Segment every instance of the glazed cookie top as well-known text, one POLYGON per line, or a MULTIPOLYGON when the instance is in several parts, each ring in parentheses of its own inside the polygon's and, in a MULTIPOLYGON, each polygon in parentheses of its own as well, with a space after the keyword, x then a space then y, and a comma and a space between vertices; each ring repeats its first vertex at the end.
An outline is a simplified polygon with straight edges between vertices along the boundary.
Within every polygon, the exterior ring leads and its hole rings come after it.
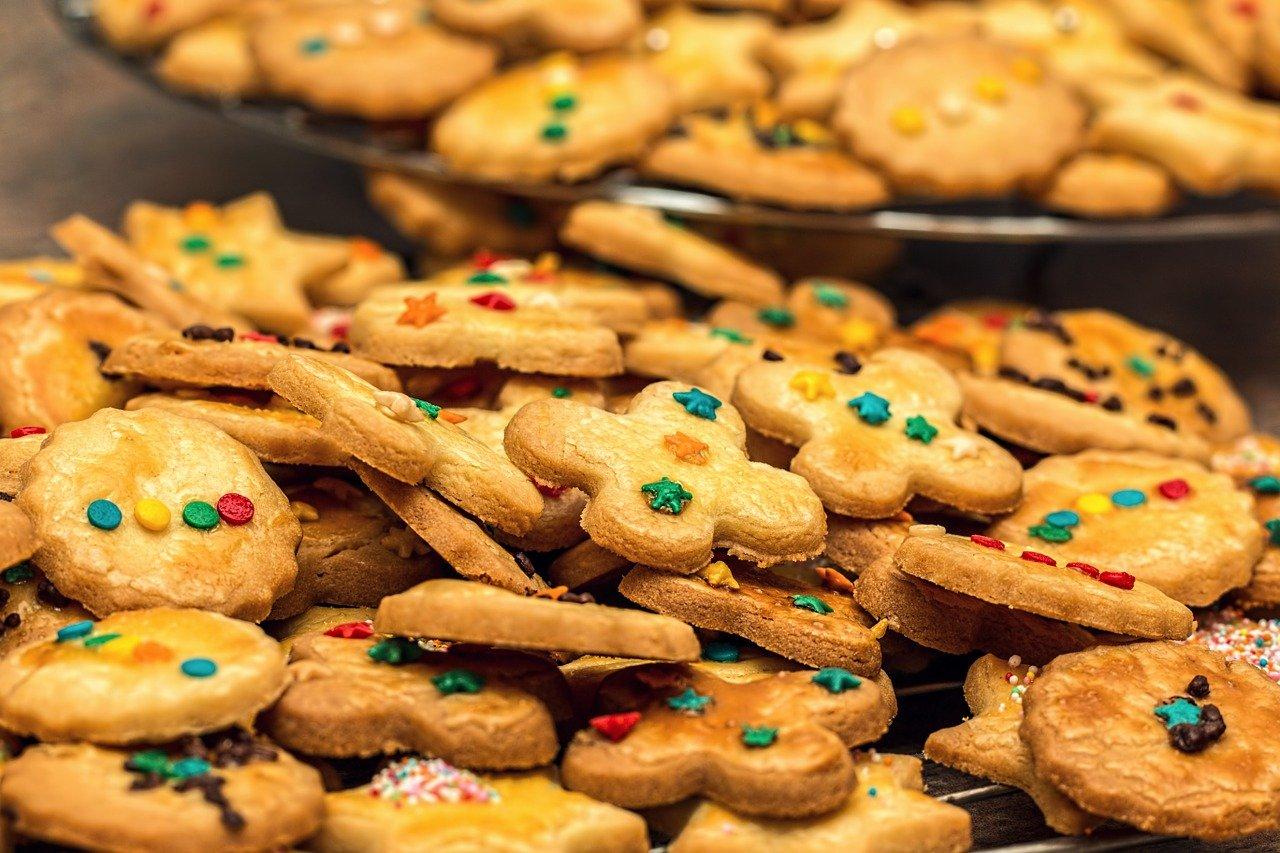
POLYGON ((275 598, 292 585, 298 569, 293 555, 302 533, 284 495, 248 449, 210 424, 157 410, 127 412, 104 408, 88 419, 58 428, 27 466, 27 481, 16 502, 30 514, 43 543, 33 559, 61 591, 100 615, 120 610, 163 605, 194 606, 252 620, 264 618, 275 598))
POLYGON ((892 182, 905 190, 944 196, 1004 194, 1027 180, 1043 177, 1080 146, 1086 110, 1069 88, 1047 74, 1036 59, 1021 51, 977 38, 916 41, 878 53, 849 72, 834 121, 857 155, 883 168, 892 182))
POLYGON ((249 718, 276 699, 285 684, 285 656, 278 644, 254 625, 204 611, 167 608, 154 608, 114 614, 98 622, 84 620, 61 627, 54 638, 32 644, 0 661, 0 723, 7 729, 52 742, 85 740, 102 744, 158 743, 184 735, 210 732, 249 718))

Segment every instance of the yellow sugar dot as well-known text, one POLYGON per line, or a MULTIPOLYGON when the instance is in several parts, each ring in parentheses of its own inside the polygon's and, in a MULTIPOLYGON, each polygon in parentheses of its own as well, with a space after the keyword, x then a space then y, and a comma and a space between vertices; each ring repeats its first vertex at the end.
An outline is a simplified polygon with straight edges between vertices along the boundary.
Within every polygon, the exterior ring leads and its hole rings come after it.
POLYGON ((912 136, 919 135, 925 131, 926 125, 924 114, 919 108, 912 106, 902 106, 894 110, 891 115, 891 121, 893 126, 900 134, 912 136))
POLYGON ((716 561, 711 563, 698 572, 698 575, 710 585, 716 587, 735 589, 739 589, 739 585, 726 563, 722 561, 716 561))
POLYGON ((1029 83, 1037 83, 1043 78, 1043 72, 1041 66, 1033 59, 1026 57, 1020 57, 1013 62, 1011 68, 1011 72, 1016 79, 1029 83))
POLYGON ((978 78, 974 85, 974 90, 978 97, 991 102, 1001 102, 1007 97, 1008 91, 1007 85, 1003 79, 988 75, 978 78))
POLYGON ((1111 511, 1113 507, 1112 503, 1109 497, 1100 493, 1088 493, 1078 498, 1076 502, 1076 508, 1082 512, 1090 514, 1103 514, 1111 511))
POLYGON ((853 349, 864 349, 870 347, 876 343, 879 337, 879 331, 875 325, 865 319, 855 318, 842 325, 840 331, 842 343, 847 347, 853 349))
POLYGON ((145 529, 156 532, 166 529, 170 523, 171 517, 171 512, 165 504, 158 500, 148 498, 138 501, 134 508, 134 515, 137 522, 145 529))
POLYGON ((807 400, 812 402, 821 398, 829 398, 834 396, 835 391, 827 374, 815 371, 798 371, 788 383, 790 388, 797 391, 807 400))

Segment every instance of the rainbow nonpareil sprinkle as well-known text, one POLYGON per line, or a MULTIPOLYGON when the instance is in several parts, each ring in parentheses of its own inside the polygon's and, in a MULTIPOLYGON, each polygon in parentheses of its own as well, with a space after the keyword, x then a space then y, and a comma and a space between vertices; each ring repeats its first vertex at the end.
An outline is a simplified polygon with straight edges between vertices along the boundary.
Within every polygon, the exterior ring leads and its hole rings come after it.
POLYGON ((1228 659, 1243 661, 1257 667, 1272 680, 1280 683, 1280 653, 1277 649, 1277 644, 1280 639, 1280 619, 1253 619, 1246 617, 1239 608, 1228 608, 1207 614, 1201 619, 1198 629, 1190 641, 1198 643, 1211 650, 1223 653, 1228 659))
POLYGON ((493 803, 499 800, 499 794, 474 774, 454 767, 440 759, 427 759, 409 757, 394 761, 375 775, 367 787, 370 796, 390 802, 397 806, 444 803, 493 803))

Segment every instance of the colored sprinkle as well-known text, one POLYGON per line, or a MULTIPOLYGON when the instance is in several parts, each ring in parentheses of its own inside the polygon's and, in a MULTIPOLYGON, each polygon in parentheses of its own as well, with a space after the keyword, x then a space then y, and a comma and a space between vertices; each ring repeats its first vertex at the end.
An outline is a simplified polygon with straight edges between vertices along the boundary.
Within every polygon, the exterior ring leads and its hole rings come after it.
POLYGON ((484 270, 471 275, 467 280, 467 284, 507 284, 507 278, 495 272, 484 270))
POLYGON ((90 524, 96 528, 109 531, 117 528, 122 520, 122 513, 116 504, 109 500, 103 499, 98 499, 91 502, 87 509, 87 517, 90 524))
POLYGON ((1033 525, 1028 528, 1028 534, 1033 537, 1038 538, 1051 543, 1064 543, 1072 540, 1072 533, 1067 529, 1050 524, 1033 525))
POLYGON ((1066 563, 1066 567, 1073 569, 1089 577, 1096 579, 1100 578, 1100 570, 1089 564, 1076 561, 1066 563))
POLYGON ((1280 478, 1272 475, 1265 475, 1254 478, 1250 481, 1250 485, 1257 493, 1271 495, 1280 494, 1280 478))
POLYGON ((746 345, 753 343, 751 338, 734 329, 726 327, 713 327, 709 333, 712 337, 718 337, 735 344, 746 345))
POLYGON ((807 401, 812 402, 821 399, 834 397, 835 390, 827 373, 810 370, 802 370, 793 375, 788 384, 789 388, 796 391, 807 401))
POLYGON ((206 251, 211 247, 211 242, 207 236, 199 233, 189 235, 183 238, 179 244, 182 251, 189 253, 198 253, 206 251))
POLYGON ((431 679, 433 684, 442 695, 450 695, 458 693, 476 694, 485 686, 485 679, 480 675, 470 670, 459 668, 446 671, 431 679))
POLYGON ((741 738, 744 745, 749 748, 765 748, 771 746, 778 738, 778 729, 773 727, 743 725, 741 738))
POLYGON ((514 300, 506 294, 495 290, 469 298, 471 303, 485 309, 504 312, 515 310, 516 304, 514 300))
POLYGON ((741 652, 737 644, 721 641, 715 641, 705 644, 701 655, 704 660, 726 663, 737 662, 741 659, 741 652))
POLYGON ((544 125, 540 131, 540 135, 543 140, 549 142, 561 142, 568 136, 568 128, 564 123, 557 121, 552 121, 544 125))
POLYGON ((680 483, 671 480, 664 476, 658 481, 642 485, 640 490, 651 497, 649 504, 650 508, 656 511, 664 511, 677 516, 682 512, 686 504, 693 499, 693 494, 685 489, 680 483))
POLYGON ((1115 492, 1111 495, 1111 499, 1112 503, 1119 507, 1128 508, 1139 506, 1145 503, 1147 499, 1144 493, 1135 489, 1123 489, 1115 492))
POLYGON ((910 439, 917 440, 926 445, 931 443, 938 433, 938 429, 929 423, 927 419, 919 415, 907 417, 904 433, 910 439))
POLYGON ((559 399, 564 399, 572 396, 572 390, 563 386, 557 386, 552 389, 551 393, 552 397, 559 399))
POLYGON ((1128 368, 1137 375, 1144 377, 1149 377, 1153 375, 1155 371, 1155 367, 1151 361, 1139 355, 1133 355, 1128 358, 1125 363, 1128 368))
POLYGON ((85 637, 91 633, 94 626, 94 622, 90 620, 82 620, 70 624, 63 627, 58 630, 56 636, 56 642, 64 642, 85 637))
POLYGON ((299 46, 301 52, 306 55, 319 55, 324 53, 328 50, 329 46, 328 40, 322 36, 318 36, 304 39, 299 46))
POLYGON ((236 269, 245 266, 245 259, 243 255, 237 253, 227 252, 216 255, 214 262, 217 267, 223 269, 236 269))
POLYGON ((833 612, 831 606, 821 599, 812 595, 803 594, 790 596, 793 607, 800 609, 808 610, 819 615, 826 615, 833 612))
POLYGON ((1184 724, 1195 725, 1200 722, 1202 712, 1199 706, 1187 699, 1180 697, 1155 706, 1154 712, 1157 717, 1161 718, 1167 729, 1171 729, 1175 726, 1184 724))
POLYGON ((211 770, 211 766, 206 760, 196 757, 185 757, 170 764, 165 775, 180 779, 206 774, 211 770))
POLYGON ((849 297, 839 288, 829 284, 821 284, 813 287, 813 295, 817 302, 825 307, 840 309, 846 308, 849 303, 849 297))
POLYGON ((34 571, 30 564, 23 562, 5 569, 0 575, 0 580, 10 584, 14 584, 30 580, 34 575, 34 571))
POLYGON ((204 501, 191 501, 184 506, 182 515, 185 523, 194 529, 207 530, 212 529, 219 524, 219 515, 214 506, 204 501))
POLYGON ((1057 527, 1068 528, 1077 526, 1081 520, 1078 514, 1069 510, 1060 510, 1051 512, 1044 517, 1044 523, 1057 527))
POLYGON ((1136 580, 1134 576, 1126 572, 1105 571, 1098 574, 1098 580, 1110 586, 1125 590, 1132 590, 1136 580))
POLYGON ((1198 629, 1190 641, 1216 652, 1222 653, 1229 659, 1243 662, 1258 668, 1273 681, 1280 682, 1280 655, 1274 654, 1275 645, 1280 641, 1280 618, 1256 619, 1245 616, 1240 609, 1232 607, 1202 615, 1198 629))
POLYGON ((216 505, 216 510, 220 518, 229 525, 238 526, 248 523, 254 517, 255 509, 254 505, 250 499, 237 493, 226 493, 219 498, 216 505))
POLYGON ((1100 493, 1088 493, 1078 498, 1075 505, 1079 511, 1089 514, 1103 514, 1112 510, 1113 506, 1110 498, 1100 493))
POLYGON ((598 716, 590 719, 589 724, 593 729, 612 742, 619 742, 624 739, 641 719, 641 714, 638 710, 620 713, 598 716))
POLYGON ((668 707, 674 710, 693 715, 698 715, 704 713, 706 706, 712 701, 712 697, 700 694, 691 687, 687 687, 683 692, 666 700, 668 707))
POLYGON ((132 649, 132 657, 135 662, 142 663, 163 663, 172 659, 173 653, 170 648, 160 643, 149 640, 142 640, 132 649))
POLYGON ((970 536, 971 541, 981 546, 998 550, 1005 551, 1005 545, 1001 540, 979 534, 975 534, 970 536))
POLYGON ((183 674, 193 678, 205 678, 213 676, 217 671, 217 665, 213 660, 206 658, 198 657, 185 660, 181 663, 180 668, 183 674))
POLYGON ((757 313, 757 318, 767 325, 779 328, 789 328, 795 324, 795 316, 791 311, 783 307, 767 307, 760 309, 757 313))
POLYGON ((441 411, 441 407, 426 401, 415 398, 412 398, 415 405, 424 415, 433 420, 438 418, 441 411))
POLYGON ((830 693, 839 694, 851 689, 856 689, 861 686, 862 680, 847 670, 839 667, 826 667, 819 670, 811 679, 812 683, 822 686, 830 693))
POLYGON ((1157 489, 1164 498, 1171 500, 1178 500, 1190 494, 1191 488, 1185 479, 1180 478, 1163 482, 1158 485, 1157 489))
POLYGON ((343 623, 332 627, 324 632, 326 636, 344 639, 366 639, 372 636, 374 632, 368 620, 343 623))
POLYGON ((572 93, 562 93, 555 96, 550 100, 549 105, 552 110, 559 112, 564 112, 572 110, 577 107, 577 99, 572 93))
POLYGON ((367 650, 366 654, 374 661, 391 665, 401 665, 411 663, 421 658, 425 653, 422 647, 412 641, 398 637, 392 637, 377 642, 367 650))
POLYGON ((1055 559, 1041 553, 1028 550, 1024 550, 1020 556, 1022 560, 1057 566, 1055 559))
POLYGON ((148 531, 158 532, 167 528, 171 520, 171 512, 165 504, 158 500, 148 498, 138 501, 134 508, 134 516, 139 525, 148 531))
POLYGON ((871 392, 865 392, 859 396, 848 401, 848 405, 856 410, 859 417, 865 422, 872 425, 878 425, 887 421, 890 417, 890 410, 889 401, 871 392))
POLYGON ((88 637, 84 641, 83 645, 87 648, 99 646, 120 638, 122 635, 117 632, 112 632, 88 637))
POLYGON ((1273 518, 1265 522, 1263 526, 1266 528, 1269 534, 1269 540, 1271 545, 1280 546, 1280 518, 1273 518))
POLYGON ((392 803, 397 807, 408 805, 444 803, 492 803, 500 801, 498 793, 474 774, 454 767, 439 759, 427 759, 416 757, 406 757, 394 761, 375 775, 367 787, 369 796, 392 803))
POLYGON ((47 430, 43 427, 39 426, 23 426, 12 429, 9 434, 9 438, 19 438, 31 435, 39 435, 46 434, 47 430))
POLYGON ((672 396, 676 401, 682 405, 687 413, 708 420, 716 420, 716 410, 722 406, 721 400, 694 387, 687 391, 674 392, 672 396))

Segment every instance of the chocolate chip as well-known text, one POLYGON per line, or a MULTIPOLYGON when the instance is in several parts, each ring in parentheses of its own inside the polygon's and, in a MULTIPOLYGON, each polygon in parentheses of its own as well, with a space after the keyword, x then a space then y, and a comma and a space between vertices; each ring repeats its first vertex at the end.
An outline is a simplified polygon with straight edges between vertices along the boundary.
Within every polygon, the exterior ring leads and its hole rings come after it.
POLYGON ((230 342, 234 340, 235 336, 235 332, 233 328, 229 327, 221 327, 212 330, 211 338, 215 341, 220 342, 230 342))
POLYGON ((1030 384, 1031 380, 1029 376, 1018 369, 1005 365, 1001 365, 998 369, 998 376, 1002 378, 1026 384, 1030 384))
POLYGON ((1209 424, 1215 424, 1218 419, 1215 410, 1210 407, 1202 401, 1199 401, 1196 406, 1197 413, 1209 424))
POLYGON ((523 551, 517 551, 514 555, 514 559, 522 571, 529 576, 533 576, 536 572, 536 568, 527 554, 523 551))
POLYGON ((0 588, 0 608, 1 608, 7 605, 11 597, 11 592, 6 588, 0 588))
POLYGON ((1164 390, 1159 387, 1153 385, 1148 389, 1147 396, 1154 402, 1159 402, 1163 400, 1165 395, 1164 390))
POLYGON ((853 375, 859 373, 862 368, 862 364, 859 358, 854 354, 850 352, 841 350, 836 353, 834 357, 838 367, 839 372, 846 374, 853 375))
POLYGON ((762 359, 766 361, 775 362, 783 361, 784 357, 779 353, 771 349, 764 349, 761 354, 762 359))
POLYGON ((1197 385, 1190 377, 1183 377, 1175 382, 1170 388, 1170 392, 1176 397, 1183 398, 1193 396, 1197 393, 1197 385))
POLYGON ((16 629, 22 624, 22 618, 20 614, 16 612, 13 612, 8 614, 4 617, 3 624, 6 629, 16 629))
POLYGON ((331 352, 344 353, 351 353, 351 348, 349 344, 343 341, 340 341, 333 344, 330 349, 331 352))
POLYGON ((214 337, 215 331, 212 327, 202 324, 194 324, 183 329, 181 333, 183 337, 192 340, 208 340, 214 337))
POLYGON ((62 595, 47 578, 42 578, 37 584, 36 590, 38 599, 49 606, 60 609, 72 604, 72 600, 62 595))
POLYGON ((314 350, 318 349, 317 345, 309 339, 300 337, 295 337, 291 339, 290 343, 294 348, 309 349, 314 350))
POLYGON ((1027 316, 1024 322, 1024 327, 1044 332, 1053 336, 1066 346, 1070 346, 1075 342, 1063 325, 1053 316, 1037 312, 1033 312, 1027 316))
POLYGON ((1100 404, 1103 408, 1109 411, 1118 412, 1124 408, 1122 402, 1117 395, 1111 395, 1102 401, 1100 404))
POLYGON ((584 604, 594 604, 596 601, 593 595, 589 593, 581 593, 567 592, 560 596, 559 600, 571 603, 584 604))
POLYGON ((1170 744, 1180 751, 1187 753, 1194 753, 1202 751, 1222 737, 1226 730, 1226 726, 1220 711, 1215 704, 1202 705, 1200 721, 1195 724, 1179 724, 1169 730, 1170 744))
POLYGON ((1202 675, 1197 675, 1191 680, 1187 686, 1186 691, 1190 696, 1200 699, 1207 697, 1210 692, 1210 686, 1207 678, 1202 675))
POLYGON ((668 128, 667 137, 674 139, 682 139, 689 137, 689 131, 686 125, 679 121, 668 128))
POLYGON ((1041 377, 1036 379, 1031 383, 1033 387, 1052 392, 1062 394, 1068 393, 1068 386, 1062 380, 1052 377, 1041 377))
POLYGON ((1146 420, 1154 425, 1160 426, 1170 430, 1177 430, 1177 423, 1172 418, 1158 413, 1152 413, 1147 415, 1146 420))
POLYGON ((220 816, 221 823, 230 831, 235 832, 241 831, 244 827, 246 823, 245 818, 238 812, 228 807, 224 807, 221 811, 220 816))
POLYGON ((111 353, 111 347, 102 342, 94 340, 89 340, 88 346, 98 358, 100 365, 111 353))
MULTIPOLYGON (((139 791, 153 789, 159 787, 164 784, 164 779, 160 774, 154 773, 146 773, 146 774, 133 779, 130 784, 130 790, 139 791)), ((126 762, 125 768, 133 773, 133 768, 126 762)))

